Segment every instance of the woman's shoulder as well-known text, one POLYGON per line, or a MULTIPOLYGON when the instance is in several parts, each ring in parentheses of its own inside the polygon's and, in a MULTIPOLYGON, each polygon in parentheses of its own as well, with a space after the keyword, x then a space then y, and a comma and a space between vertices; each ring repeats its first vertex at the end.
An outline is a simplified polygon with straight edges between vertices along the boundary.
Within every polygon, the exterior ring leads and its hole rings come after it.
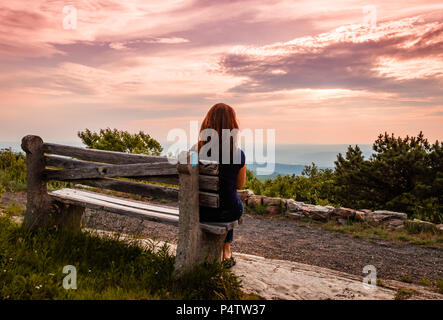
POLYGON ((244 151, 240 148, 237 148, 235 153, 234 155, 234 159, 236 160, 235 164, 240 164, 240 167, 243 167, 245 163, 245 155, 244 151))

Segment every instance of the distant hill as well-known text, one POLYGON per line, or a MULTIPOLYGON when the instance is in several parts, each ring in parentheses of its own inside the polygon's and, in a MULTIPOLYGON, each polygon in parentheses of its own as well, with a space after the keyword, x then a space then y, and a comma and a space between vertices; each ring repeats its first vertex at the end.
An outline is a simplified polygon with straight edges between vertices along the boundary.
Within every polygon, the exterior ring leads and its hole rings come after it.
MULTIPOLYGON (((274 173, 270 175, 257 175, 257 168, 262 167, 266 167, 263 165, 255 164, 255 163, 253 164, 247 164, 247 168, 251 170, 252 170, 259 180, 263 180, 276 177, 278 174, 283 175, 290 175, 294 174, 297 175, 301 175, 302 172, 305 167, 305 165, 295 165, 289 164, 275 163, 275 166, 274 173)), ((328 168, 333 169, 332 167, 319 167, 320 169, 324 169, 328 168)))

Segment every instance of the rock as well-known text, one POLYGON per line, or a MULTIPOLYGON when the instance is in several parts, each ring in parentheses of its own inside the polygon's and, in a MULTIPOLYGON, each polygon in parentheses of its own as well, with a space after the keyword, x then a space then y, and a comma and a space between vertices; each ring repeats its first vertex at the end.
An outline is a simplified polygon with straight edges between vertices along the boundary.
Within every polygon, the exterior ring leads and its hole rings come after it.
POLYGON ((440 230, 438 231, 443 232, 443 224, 439 224, 437 225, 436 226, 437 230, 440 230))
POLYGON ((388 220, 383 224, 387 227, 393 229, 402 229, 404 226, 405 221, 401 219, 391 219, 393 220, 388 220))
MULTIPOLYGON (((368 209, 362 209, 357 211, 362 213, 359 214, 359 217, 362 217, 364 222, 369 224, 375 226, 378 224, 375 220, 373 211, 372 211, 368 209)), ((356 217, 354 217, 354 219, 359 219, 356 217)), ((357 212, 356 215, 357 217, 357 212)))
POLYGON ((264 196, 262 202, 263 200, 263 205, 268 206, 280 206, 282 204, 282 200, 281 198, 277 198, 269 197, 264 196))
POLYGON ((332 216, 343 219, 353 219, 355 214, 355 210, 347 208, 333 208, 332 211, 332 216))
POLYGON ((325 207, 317 205, 310 209, 310 217, 315 220, 320 220, 325 221, 329 219, 330 214, 331 210, 325 207))
POLYGON ((293 199, 287 199, 286 203, 287 209, 290 212, 298 212, 302 211, 302 208, 306 205, 302 202, 298 202, 293 199))
POLYGON ((302 214, 298 213, 291 212, 287 212, 288 215, 292 217, 296 220, 300 220, 303 216, 302 214))
POLYGON ((337 223, 341 225, 345 225, 349 224, 349 220, 348 219, 338 218, 337 221, 337 223))
POLYGON ((429 222, 414 218, 411 222, 411 220, 407 220, 405 223, 407 227, 410 232, 422 232, 422 231, 434 233, 439 231, 436 225, 430 222, 429 222))
POLYGON ((379 210, 373 212, 372 215, 369 220, 377 225, 378 224, 388 225, 388 224, 392 225, 396 225, 396 224, 400 225, 400 223, 393 222, 389 222, 389 221, 394 220, 402 220, 402 221, 406 220, 407 216, 405 213, 394 212, 385 210, 379 210))
POLYGON ((380 215, 373 215, 370 219, 370 221, 375 223, 376 225, 380 224, 384 224, 391 220, 394 220, 393 216, 389 215, 382 215, 378 214, 380 215))
POLYGON ((384 210, 378 210, 373 212, 374 216, 384 216, 389 217, 387 216, 394 217, 399 219, 406 220, 407 218, 407 214, 403 213, 395 212, 384 210))
POLYGON ((238 190, 237 192, 241 201, 244 202, 246 202, 249 197, 255 194, 251 191, 252 190, 246 189, 244 190, 238 190))
POLYGON ((356 211, 354 216, 354 220, 357 221, 362 222, 366 220, 368 215, 366 212, 362 211, 356 211))
POLYGON ((281 206, 283 211, 286 211, 287 207, 287 205, 288 199, 281 199, 281 206))
POLYGON ((266 213, 272 215, 277 215, 281 213, 281 206, 277 206, 273 205, 272 206, 268 206, 266 209, 266 213))
POLYGON ((310 217, 311 215, 311 211, 313 210, 314 206, 312 205, 304 205, 300 207, 300 209, 299 213, 300 213, 305 216, 310 217))
POLYGON ((262 196, 256 195, 251 195, 247 200, 247 205, 250 206, 254 207, 258 205, 262 205, 262 196))

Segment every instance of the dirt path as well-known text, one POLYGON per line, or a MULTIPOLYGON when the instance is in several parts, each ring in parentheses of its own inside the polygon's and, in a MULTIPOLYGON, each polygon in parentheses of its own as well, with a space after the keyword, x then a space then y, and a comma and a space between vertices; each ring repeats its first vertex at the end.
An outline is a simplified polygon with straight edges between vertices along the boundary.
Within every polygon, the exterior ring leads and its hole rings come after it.
MULTIPOLYGON (((285 260, 323 267, 359 276, 363 275, 362 270, 365 265, 372 265, 376 267, 378 277, 385 279, 401 279, 402 275, 410 277, 417 281, 423 278, 435 280, 443 278, 443 250, 425 248, 410 244, 400 245, 389 241, 356 239, 345 235, 341 235, 309 226, 305 226, 294 220, 260 218, 244 215, 244 224, 235 230, 233 250, 237 252, 262 256, 266 258, 285 260)), ((176 243, 178 232, 176 227, 168 225, 129 218, 108 213, 92 213, 90 211, 86 213, 85 220, 87 227, 124 233, 135 233, 139 235, 176 243)))

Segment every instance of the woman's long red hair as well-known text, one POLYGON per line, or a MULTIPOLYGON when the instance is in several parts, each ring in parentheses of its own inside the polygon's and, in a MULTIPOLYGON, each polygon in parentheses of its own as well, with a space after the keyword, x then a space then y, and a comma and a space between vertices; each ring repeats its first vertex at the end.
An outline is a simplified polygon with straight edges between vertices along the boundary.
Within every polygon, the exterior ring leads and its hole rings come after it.
MULTIPOLYGON (((218 134, 220 145, 220 158, 221 156, 222 134, 222 130, 225 129, 233 130, 234 129, 239 129, 239 127, 235 111, 232 107, 226 104, 222 103, 217 103, 211 107, 203 121, 200 129, 200 133, 206 129, 214 129, 218 134)), ((199 138, 198 144, 198 148, 199 152, 201 148, 207 141, 203 141, 199 138)), ((234 143, 232 140, 230 144, 231 152, 231 157, 234 143)))

